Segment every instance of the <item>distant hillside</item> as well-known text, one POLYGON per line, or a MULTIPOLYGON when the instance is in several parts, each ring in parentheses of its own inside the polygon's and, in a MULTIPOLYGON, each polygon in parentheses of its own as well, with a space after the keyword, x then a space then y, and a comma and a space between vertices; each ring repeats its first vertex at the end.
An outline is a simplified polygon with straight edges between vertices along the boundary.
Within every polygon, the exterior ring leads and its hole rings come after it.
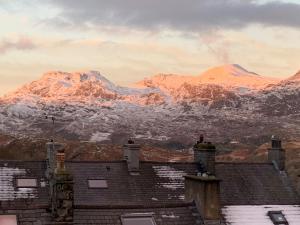
MULTIPOLYGON (((13 137, 5 135, 0 135, 0 160, 6 159, 13 160, 46 160, 46 151, 45 146, 46 140, 25 138, 17 139, 13 137)), ((122 145, 103 144, 74 141, 61 140, 59 141, 65 145, 66 155, 68 160, 93 160, 106 161, 123 160, 123 154, 122 145)), ((176 151, 152 146, 142 145, 141 154, 141 160, 150 161, 193 161, 193 156, 190 151, 176 151)))
POLYGON ((175 149, 181 149, 190 146, 200 133, 204 133, 206 138, 214 141, 224 146, 230 146, 234 149, 244 146, 246 150, 253 150, 270 139, 271 135, 275 134, 288 141, 300 139, 300 85, 297 74, 287 79, 281 81, 254 73, 236 64, 232 64, 212 68, 197 76, 167 75, 159 75, 148 78, 140 82, 134 87, 120 87, 107 80, 100 72, 94 71, 68 73, 59 71, 46 73, 39 79, 22 87, 16 91, 0 99, 0 132, 18 137, 24 137, 48 139, 53 136, 73 141, 98 142, 104 144, 121 145, 128 136, 147 144, 175 149), (54 125, 51 118, 55 118, 54 125))

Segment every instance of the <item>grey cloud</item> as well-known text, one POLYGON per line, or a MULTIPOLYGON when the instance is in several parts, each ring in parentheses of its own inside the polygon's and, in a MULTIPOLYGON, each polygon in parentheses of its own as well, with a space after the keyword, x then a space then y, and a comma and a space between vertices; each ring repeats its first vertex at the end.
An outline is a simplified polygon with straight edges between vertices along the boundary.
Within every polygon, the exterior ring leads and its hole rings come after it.
POLYGON ((15 50, 13 49, 22 50, 30 50, 36 48, 36 46, 30 39, 23 37, 19 37, 18 40, 14 41, 8 40, 7 39, 0 41, 0 53, 4 53, 10 50, 15 50))
POLYGON ((49 0, 52 4, 61 8, 62 12, 57 18, 56 23, 61 24, 77 26, 116 26, 127 27, 135 29, 143 29, 150 30, 164 28, 196 32, 203 30, 223 28, 236 29, 252 24, 261 24, 267 26, 277 26, 300 27, 300 4, 285 3, 277 1, 260 4, 256 1, 252 0, 84 0, 49 0))

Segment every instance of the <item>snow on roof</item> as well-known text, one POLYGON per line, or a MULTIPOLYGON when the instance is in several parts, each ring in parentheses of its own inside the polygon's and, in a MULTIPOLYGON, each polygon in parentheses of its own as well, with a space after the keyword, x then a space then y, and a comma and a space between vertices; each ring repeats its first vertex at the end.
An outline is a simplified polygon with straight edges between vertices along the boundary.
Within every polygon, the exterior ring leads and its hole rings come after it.
POLYGON ((166 178, 166 182, 161 182, 157 184, 162 186, 162 187, 175 190, 179 188, 184 188, 184 176, 187 175, 184 171, 178 170, 169 166, 153 166, 153 168, 155 172, 157 175, 158 176, 162 178, 166 178))
POLYGON ((26 176, 26 170, 24 169, 5 167, 0 167, 0 201, 6 201, 18 199, 32 198, 36 198, 37 196, 37 190, 34 188, 18 188, 14 186, 14 179, 17 177, 23 177, 23 179, 25 174, 26 176))
POLYGON ((290 225, 300 225, 300 205, 235 205, 233 206, 226 206, 222 208, 222 214, 225 216, 226 224, 233 225, 274 225, 268 214, 269 211, 281 211, 287 220, 290 225))

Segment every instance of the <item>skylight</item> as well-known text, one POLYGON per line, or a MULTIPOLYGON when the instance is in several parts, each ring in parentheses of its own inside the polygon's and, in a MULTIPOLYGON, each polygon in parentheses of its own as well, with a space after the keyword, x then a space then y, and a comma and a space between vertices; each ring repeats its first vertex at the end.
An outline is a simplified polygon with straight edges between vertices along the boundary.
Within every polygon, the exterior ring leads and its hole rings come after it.
POLYGON ((0 215, 0 224, 3 225, 17 225, 17 220, 16 215, 0 215))
POLYGON ((133 214, 128 214, 124 215, 121 217, 122 223, 122 225, 156 225, 156 224, 152 215, 152 213, 131 213, 133 214))
POLYGON ((88 182, 88 187, 91 188, 108 188, 107 180, 101 179, 89 179, 88 182))
POLYGON ((36 179, 26 178, 18 178, 16 181, 16 183, 17 187, 24 188, 29 187, 27 188, 37 187, 37 181, 36 179))
POLYGON ((269 210, 268 215, 272 221, 274 223, 272 224, 279 225, 287 225, 288 223, 288 222, 285 217, 281 211, 270 211, 269 210))

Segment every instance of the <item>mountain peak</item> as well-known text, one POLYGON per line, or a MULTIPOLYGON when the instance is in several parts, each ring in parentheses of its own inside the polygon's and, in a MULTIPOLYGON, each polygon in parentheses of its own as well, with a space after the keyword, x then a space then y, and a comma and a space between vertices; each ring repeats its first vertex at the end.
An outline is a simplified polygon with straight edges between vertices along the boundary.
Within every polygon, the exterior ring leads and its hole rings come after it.
POLYGON ((44 74, 41 79, 52 79, 65 81, 74 83, 75 82, 95 81, 100 81, 106 83, 112 83, 102 75, 101 74, 100 72, 90 70, 92 71, 78 72, 70 73, 66 72, 56 71, 50 71, 44 74))
POLYGON ((287 79, 290 81, 300 81, 300 69, 296 74, 289 78, 287 79))
POLYGON ((226 64, 224 65, 218 66, 207 70, 207 71, 203 73, 206 74, 220 75, 218 76, 225 75, 242 76, 247 76, 252 75, 259 76, 259 75, 253 72, 251 72, 246 69, 238 64, 226 64))
POLYGON ((7 97, 12 98, 26 96, 33 96, 51 99, 54 99, 68 97, 83 98, 92 96, 96 97, 101 96, 105 98, 113 96, 114 98, 117 87, 97 71, 77 72, 72 73, 57 71, 51 71, 46 73, 38 80, 26 85, 19 89, 7 97))
POLYGON ((237 89, 243 91, 259 89, 263 88, 270 84, 274 84, 279 81, 276 79, 265 77, 249 71, 241 66, 237 64, 228 64, 209 69, 200 75, 198 79, 200 83, 212 84, 216 84, 221 86, 226 87, 237 89))

